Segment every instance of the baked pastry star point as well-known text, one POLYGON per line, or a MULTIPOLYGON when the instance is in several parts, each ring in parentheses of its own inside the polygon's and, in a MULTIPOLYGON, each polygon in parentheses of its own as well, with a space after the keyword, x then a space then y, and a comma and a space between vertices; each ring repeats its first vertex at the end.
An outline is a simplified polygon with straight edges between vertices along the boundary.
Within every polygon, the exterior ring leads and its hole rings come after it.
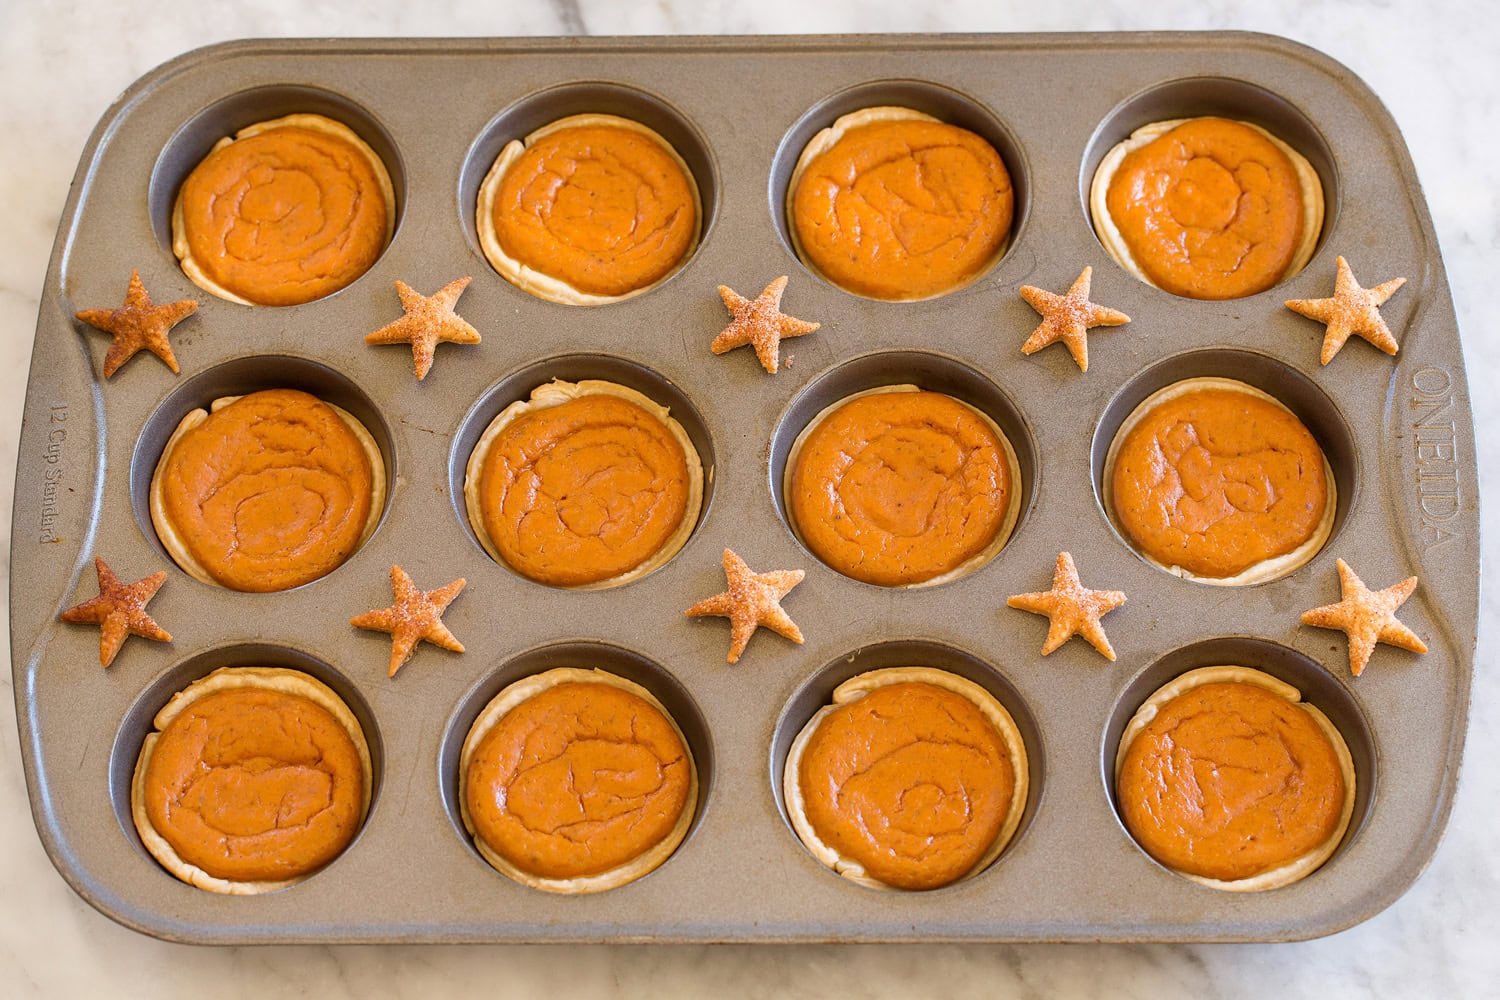
POLYGON ((96 557, 95 562, 99 593, 95 598, 61 612, 61 621, 78 624, 97 624, 101 627, 100 644, 100 664, 106 668, 110 666, 128 636, 133 635, 157 641, 171 641, 171 635, 159 626, 144 609, 166 580, 166 571, 160 571, 129 584, 122 584, 102 558, 96 557))
POLYGON ((686 610, 685 614, 692 617, 719 616, 731 618, 732 636, 727 662, 733 664, 737 662, 757 628, 763 625, 799 644, 803 642, 803 637, 798 627, 780 606, 780 600, 804 579, 804 570, 786 570, 757 574, 733 551, 726 548, 723 554, 723 565, 728 584, 726 591, 698 602, 686 610))
POLYGON ((730 324, 711 342, 710 349, 716 355, 748 344, 752 345, 761 364, 769 374, 778 371, 780 340, 805 335, 818 329, 821 323, 804 321, 782 314, 779 303, 789 279, 785 274, 777 278, 754 299, 747 299, 726 286, 719 286, 718 291, 732 316, 730 324))
POLYGON ((1059 341, 1063 342, 1082 372, 1086 372, 1088 367, 1087 330, 1097 326, 1115 326, 1128 323, 1131 319, 1123 312, 1096 304, 1089 300, 1092 268, 1087 266, 1063 296, 1035 286, 1024 285, 1018 290, 1021 297, 1044 318, 1022 346, 1022 353, 1029 355, 1059 341))
POLYGON ((437 343, 477 344, 481 342, 480 334, 474 327, 454 312, 455 304, 472 279, 467 276, 452 281, 431 296, 422 295, 398 279, 394 282, 405 315, 365 336, 365 343, 375 345, 410 343, 416 377, 420 382, 432 368, 437 343))
POLYGON ((1036 592, 1011 596, 1007 600, 1008 606, 1049 617, 1049 630, 1041 655, 1048 655, 1074 635, 1080 635, 1109 660, 1113 661, 1117 658, 1100 622, 1102 616, 1126 602, 1126 595, 1119 591, 1090 590, 1082 586, 1072 556, 1064 550, 1057 558, 1052 589, 1046 592, 1036 592))
POLYGON ((391 607, 366 612, 350 620, 350 624, 355 627, 387 632, 392 635, 393 645, 387 676, 393 677, 412 656, 418 643, 424 640, 454 652, 462 653, 466 649, 442 622, 442 616, 448 606, 466 586, 466 579, 459 578, 440 588, 425 592, 416 587, 409 575, 398 565, 392 565, 390 576, 395 602, 391 607))
POLYGON ((1336 563, 1340 579, 1341 601, 1309 610, 1300 615, 1302 623, 1316 627, 1340 630, 1347 634, 1349 645, 1348 653, 1352 674, 1357 677, 1363 672, 1377 643, 1386 643, 1417 653, 1428 652, 1425 643, 1395 617, 1395 611, 1413 594, 1419 579, 1413 576, 1382 590, 1372 592, 1341 558, 1336 563))
POLYGON ((114 339, 107 351, 103 367, 104 378, 108 379, 127 361, 143 348, 156 354, 175 375, 180 370, 167 335, 178 323, 198 310, 198 301, 186 300, 162 304, 153 304, 137 272, 133 270, 123 306, 112 309, 90 309, 77 312, 75 317, 90 326, 112 335, 114 339))
POLYGON ((1360 286, 1345 258, 1339 255, 1336 259, 1337 272, 1334 295, 1330 298, 1291 300, 1285 302, 1286 307, 1299 314, 1325 324, 1326 329, 1320 357, 1321 364, 1326 365, 1337 355, 1351 335, 1357 335, 1388 355, 1396 355, 1399 346, 1378 309, 1407 281, 1402 276, 1367 289, 1360 286))

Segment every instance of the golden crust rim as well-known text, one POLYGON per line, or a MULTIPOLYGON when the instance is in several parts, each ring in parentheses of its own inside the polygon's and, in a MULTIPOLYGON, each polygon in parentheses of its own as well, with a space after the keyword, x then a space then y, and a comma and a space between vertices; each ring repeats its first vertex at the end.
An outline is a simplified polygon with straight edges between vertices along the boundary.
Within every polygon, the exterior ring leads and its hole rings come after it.
POLYGON ((1331 742, 1344 780, 1345 794, 1337 826, 1329 838, 1305 854, 1277 867, 1243 879, 1219 880, 1163 866, 1173 873, 1207 888, 1232 892, 1257 892, 1283 887, 1303 879, 1325 863, 1339 847, 1351 823, 1356 794, 1356 777, 1352 756, 1341 733, 1320 709, 1303 701, 1298 688, 1258 669, 1239 665, 1220 665, 1196 668, 1179 675, 1157 689, 1141 704, 1122 732, 1112 768, 1112 778, 1118 796, 1119 774, 1129 747, 1165 704, 1188 690, 1210 683, 1243 683, 1256 685, 1303 708, 1331 742))
POLYGON ((1011 799, 1005 821, 985 854, 965 873, 946 885, 965 881, 983 872, 1003 853, 1019 828, 1030 787, 1029 761, 1024 741, 1009 711, 993 694, 978 684, 942 668, 914 666, 876 669, 864 672, 841 683, 832 694, 831 704, 823 705, 801 729, 790 745, 782 773, 782 790, 788 818, 798 838, 819 862, 844 878, 868 888, 894 892, 924 891, 895 887, 869 876, 860 862, 843 856, 819 837, 808 818, 799 780, 801 758, 814 733, 829 714, 846 704, 853 703, 875 688, 900 683, 925 683, 954 693, 972 701, 1005 741, 1014 779, 1011 799))
POLYGON ((361 829, 369 812, 373 790, 373 765, 366 736, 356 717, 339 695, 312 675, 291 668, 246 666, 219 668, 177 692, 153 717, 153 731, 145 737, 132 775, 130 801, 132 822, 147 851, 172 875, 196 888, 223 895, 258 895, 293 886, 317 874, 324 866, 286 880, 241 881, 219 878, 184 860, 152 824, 145 805, 147 771, 159 735, 183 710, 204 696, 220 691, 248 688, 270 690, 302 697, 329 712, 351 738, 362 765, 362 795, 359 821, 361 829))
POLYGON ((493 868, 514 881, 534 889, 561 894, 591 894, 623 886, 649 874, 666 861, 684 841, 696 815, 699 784, 697 766, 690 744, 673 715, 647 688, 599 668, 560 667, 524 677, 506 686, 488 702, 473 722, 461 748, 458 769, 458 800, 461 820, 477 851, 493 868), (657 843, 624 864, 595 875, 573 878, 552 878, 534 875, 517 867, 488 845, 476 831, 467 806, 467 784, 469 767, 478 744, 509 711, 543 691, 564 683, 604 683, 636 695, 660 712, 675 731, 683 747, 689 770, 689 785, 683 809, 671 830, 657 843))
POLYGON ((701 192, 695 175, 679 152, 660 133, 635 120, 608 114, 589 113, 567 116, 538 128, 520 139, 513 139, 504 146, 482 181, 476 199, 476 232, 482 253, 493 268, 512 285, 538 298, 565 305, 598 306, 626 300, 655 289, 681 271, 693 256, 702 237, 704 220, 701 192), (583 292, 564 281, 527 265, 508 254, 503 248, 494 224, 494 205, 503 179, 531 143, 549 134, 569 128, 604 125, 622 128, 644 135, 656 142, 679 167, 690 189, 696 214, 695 230, 690 243, 674 266, 660 278, 644 286, 613 296, 583 292))

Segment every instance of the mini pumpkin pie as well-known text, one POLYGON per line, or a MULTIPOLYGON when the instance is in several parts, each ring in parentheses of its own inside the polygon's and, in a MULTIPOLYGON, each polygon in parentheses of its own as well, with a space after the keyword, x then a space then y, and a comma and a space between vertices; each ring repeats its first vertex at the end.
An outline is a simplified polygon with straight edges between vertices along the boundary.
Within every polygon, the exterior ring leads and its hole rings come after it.
POLYGON ((1153 122, 1138 129, 1106 154, 1094 175, 1088 199, 1094 228, 1108 254, 1137 278, 1179 296, 1200 299, 1230 299, 1256 294, 1299 272, 1311 258, 1323 225, 1324 203, 1320 179, 1308 160, 1280 138, 1256 125, 1214 116, 1153 122))
POLYGON ((175 695, 153 720, 155 730, 144 739, 131 784, 131 809, 135 827, 148 851, 174 876, 201 889, 229 895, 251 895, 284 888, 305 879, 341 854, 360 829, 371 801, 372 767, 367 741, 355 716, 335 692, 308 674, 282 667, 238 667, 218 669, 175 695))
POLYGON ((929 667, 897 667, 865 672, 836 687, 831 704, 820 709, 793 740, 782 775, 787 813, 799 838, 821 863, 858 884, 881 889, 919 890, 937 888, 979 873, 999 856, 1018 828, 1028 793, 1028 761, 1021 734, 1004 706, 981 686, 949 672, 929 667))
POLYGON ((663 705, 644 687, 599 669, 556 668, 509 684, 479 713, 465 740, 460 757, 459 796, 462 821, 484 859, 503 874, 531 888, 579 895, 614 888, 638 879, 661 865, 683 840, 693 819, 697 797, 697 771, 685 737, 663 705))
POLYGON ((1010 176, 999 154, 979 135, 905 107, 873 107, 846 114, 812 138, 800 155, 789 181, 786 210, 794 251, 804 263, 836 285, 859 295, 886 300, 916 300, 938 296, 967 285, 1000 258, 1006 246, 1015 207, 1010 176))
POLYGON ((1304 565, 1319 551, 1331 533, 1337 503, 1333 472, 1315 438, 1291 411, 1271 395, 1237 380, 1205 377, 1180 381, 1149 396, 1123 421, 1107 453, 1104 471, 1106 511, 1131 545, 1147 561, 1178 576, 1210 585, 1246 585, 1280 577, 1304 565))
POLYGON ((562 118, 506 145, 480 186, 475 221, 481 248, 492 266, 512 284, 538 297, 563 304, 598 305, 621 300, 655 288, 683 265, 697 244, 701 228, 701 201, 696 181, 685 161, 664 137, 640 123, 612 115, 586 114, 562 118))
POLYGON ((535 388, 528 399, 510 404, 494 418, 481 436, 467 463, 464 490, 467 515, 483 547, 497 562, 536 582, 567 588, 604 589, 635 580, 664 564, 682 548, 696 523, 703 496, 703 465, 685 430, 666 408, 631 388, 604 380, 554 381, 535 388))
POLYGON ((384 504, 387 474, 377 445, 365 426, 349 412, 299 390, 273 389, 213 400, 209 410, 196 409, 185 416, 167 442, 151 479, 149 501, 152 523, 164 547, 179 566, 201 582, 234 590, 262 592, 289 589, 322 577, 343 563, 373 532, 384 504))
POLYGON ((1164 866, 1200 884, 1227 891, 1257 891, 1281 887, 1304 878, 1332 856, 1350 824, 1355 796, 1355 775, 1351 755, 1339 731, 1319 709, 1302 701, 1299 690, 1259 670, 1242 666, 1214 666, 1189 671, 1155 691, 1137 711, 1122 734, 1114 768, 1117 799, 1124 824, 1140 846, 1164 866))
POLYGON ((172 216, 173 250, 186 274, 197 286, 223 299, 249 305, 286 306, 317 300, 350 284, 372 266, 390 240, 395 224, 395 193, 389 174, 379 155, 347 125, 316 114, 295 114, 253 124, 221 139, 185 179, 177 195, 172 216))
POLYGON ((823 409, 796 438, 788 454, 783 490, 793 529, 810 550, 833 569, 864 582, 893 587, 931 586, 964 576, 991 558, 1003 547, 1017 519, 1020 503, 1020 474, 1015 452, 1005 435, 988 415, 950 396, 922 390, 913 385, 892 385, 861 391, 823 409))

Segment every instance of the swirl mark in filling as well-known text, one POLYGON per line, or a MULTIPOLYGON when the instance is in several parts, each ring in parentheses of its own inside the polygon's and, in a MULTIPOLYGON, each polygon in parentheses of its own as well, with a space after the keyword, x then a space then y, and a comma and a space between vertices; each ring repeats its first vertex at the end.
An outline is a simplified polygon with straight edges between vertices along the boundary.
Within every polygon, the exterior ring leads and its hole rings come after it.
POLYGON ((590 395, 526 414, 505 426, 490 446, 480 478, 481 508, 486 531, 508 565, 528 578, 555 585, 574 586, 604 580, 629 571, 653 556, 676 531, 685 516, 688 492, 687 460, 681 445, 660 420, 632 402, 609 395, 590 395))
POLYGON ((920 583, 954 569, 987 549, 1005 522, 1013 487, 1003 444, 992 427, 969 406, 940 393, 914 392, 875 394, 852 399, 828 415, 807 435, 795 460, 790 502, 797 529, 814 553, 840 571, 869 583, 892 586, 920 583))
POLYGON ((201 697, 181 712, 158 736, 146 774, 146 807, 153 827, 185 861, 218 878, 239 881, 277 881, 316 870, 337 856, 357 833, 362 810, 363 766, 350 735, 329 712, 305 698, 270 690, 245 688, 219 692, 201 697))
POLYGON ((1216 683, 1197 686, 1171 700, 1133 741, 1122 762, 1117 788, 1125 825, 1147 852, 1170 868, 1212 879, 1239 880, 1277 868, 1313 851, 1331 837, 1339 823, 1345 792, 1339 759, 1327 735, 1301 706, 1253 684, 1216 683))
POLYGON ((1126 154, 1109 184, 1106 202, 1109 214, 1136 262, 1152 283, 1173 294, 1202 299, 1238 298, 1260 292, 1278 282, 1292 263, 1302 240, 1303 212, 1301 182, 1290 158, 1267 137, 1247 125, 1223 119, 1207 118, 1188 121, 1142 147, 1126 154))
POLYGON ((1004 739, 973 703, 962 696, 930 684, 911 682, 883 686, 829 713, 810 737, 800 762, 799 777, 808 820, 825 845, 861 864, 872 878, 900 889, 924 889, 945 885, 967 874, 990 848, 1007 819, 1015 778, 1004 739))
POLYGON ((1202 388, 1159 403, 1126 437, 1115 460, 1111 486, 1117 519, 1134 546, 1163 563, 1209 578, 1231 577, 1263 561, 1291 552, 1313 537, 1323 519, 1329 489, 1321 449, 1306 427, 1291 413, 1267 400, 1232 390, 1202 388))
POLYGON ((685 749, 670 721, 650 703, 630 692, 604 683, 564 682, 544 690, 513 708, 477 743, 465 782, 466 805, 478 836, 516 868, 543 878, 571 879, 597 875, 628 863, 668 836, 686 805, 691 773, 685 749))
POLYGON ((292 305, 323 297, 349 284, 371 267, 384 247, 389 223, 381 180, 365 154, 338 136, 297 126, 283 126, 230 142, 207 156, 184 181, 180 202, 186 238, 193 260, 213 282, 246 300, 259 305, 292 305))
POLYGON ((333 409, 307 393, 278 388, 249 394, 216 411, 179 438, 165 460, 162 471, 164 512, 194 558, 223 586, 245 591, 279 591, 319 578, 338 566, 357 548, 372 507, 372 469, 361 442, 333 409))
POLYGON ((494 206, 494 229, 504 251, 525 266, 558 279, 582 293, 617 297, 659 281, 672 271, 694 243, 698 222, 694 189, 675 158, 653 138, 627 128, 605 125, 578 126, 549 133, 530 143, 504 176, 494 206))
POLYGON ((793 195, 792 218, 803 250, 810 262, 833 282, 856 293, 884 299, 908 299, 934 296, 966 281, 990 263, 1002 249, 1012 220, 1013 194, 1009 175, 997 152, 978 135, 958 127, 933 121, 901 120, 851 127, 834 146, 810 162, 793 195))

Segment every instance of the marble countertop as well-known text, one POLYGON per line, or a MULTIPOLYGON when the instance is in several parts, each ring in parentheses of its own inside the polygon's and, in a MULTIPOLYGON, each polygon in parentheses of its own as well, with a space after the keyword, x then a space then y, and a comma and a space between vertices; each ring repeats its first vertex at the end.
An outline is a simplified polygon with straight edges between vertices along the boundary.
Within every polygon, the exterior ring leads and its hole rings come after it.
MULTIPOLYGON (((1322 49, 1357 72, 1385 102, 1406 136, 1438 231, 1465 346, 1483 484, 1500 464, 1500 394, 1483 391, 1500 379, 1500 340, 1490 336, 1481 294, 1500 267, 1500 166, 1492 153, 1500 119, 1500 67, 1493 50, 1500 10, 1485 0, 1264 0, 1248 12, 1229 0, 1128 0, 1044 5, 1011 0, 942 3, 764 0, 753 4, 566 0, 417 4, 380 0, 349 4, 303 0, 222 4, 199 0, 10 0, 0 18, 0 129, 7 153, 0 165, 0 206, 9 222, 0 251, 0 521, 6 548, 22 403, 39 297, 58 220, 81 149, 96 120, 124 88, 155 65, 191 48, 236 37, 587 34, 1249 29, 1285 35, 1322 49)), ((30 816, 10 701, 11 673, 0 670, 6 708, 0 709, 0 992, 7 996, 362 996, 366 995, 661 996, 731 993, 744 996, 1097 995, 1103 983, 1120 996, 1495 996, 1499 984, 1500 854, 1492 848, 1500 807, 1487 766, 1500 752, 1500 674, 1486 668, 1494 654, 1496 593, 1484 591, 1466 765, 1447 835, 1426 874, 1391 908, 1351 930, 1309 943, 1255 946, 980 946, 456 947, 442 946, 197 948, 161 943, 117 926, 76 897, 46 860, 30 816)), ((1497 533, 1485 538, 1486 561, 1495 566, 1497 533)))

